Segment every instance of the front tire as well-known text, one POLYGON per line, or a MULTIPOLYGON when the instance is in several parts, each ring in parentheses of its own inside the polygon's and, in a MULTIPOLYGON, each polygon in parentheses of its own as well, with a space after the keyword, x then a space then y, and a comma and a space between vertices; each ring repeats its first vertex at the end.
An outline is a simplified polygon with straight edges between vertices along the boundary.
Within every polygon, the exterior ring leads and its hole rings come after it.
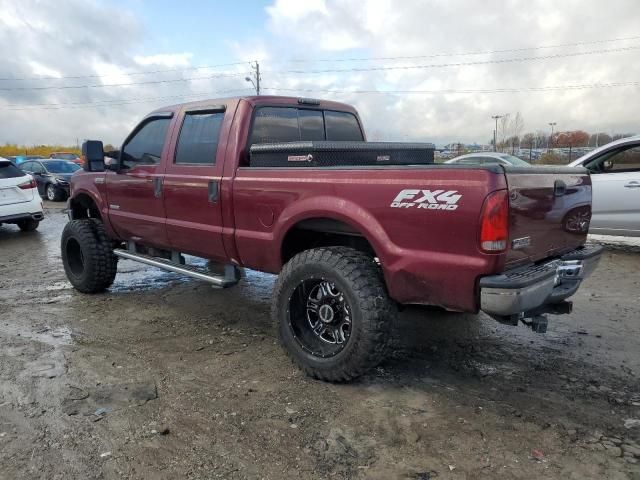
POLYGON ((63 200, 64 194, 61 190, 54 185, 49 183, 46 187, 45 192, 46 198, 50 201, 55 201, 55 202, 63 200))
POLYGON ((106 233, 102 224, 97 220, 91 219, 69 221, 63 231, 61 241, 61 252, 65 272, 72 285, 82 293, 97 293, 105 290, 112 285, 116 275, 118 257, 114 255, 111 242, 106 233))
POLYGON ((22 220, 18 222, 17 223, 18 228, 19 227, 21 231, 27 232, 31 232, 36 230, 38 227, 40 222, 38 220, 30 219, 25 219, 27 220, 22 220))
POLYGON ((332 382, 345 382, 360 376, 377 365, 384 359, 395 319, 396 309, 387 293, 380 268, 369 255, 348 247, 327 247, 305 251, 295 256, 284 267, 275 285, 272 314, 278 322, 280 340, 292 360, 311 377, 332 382))

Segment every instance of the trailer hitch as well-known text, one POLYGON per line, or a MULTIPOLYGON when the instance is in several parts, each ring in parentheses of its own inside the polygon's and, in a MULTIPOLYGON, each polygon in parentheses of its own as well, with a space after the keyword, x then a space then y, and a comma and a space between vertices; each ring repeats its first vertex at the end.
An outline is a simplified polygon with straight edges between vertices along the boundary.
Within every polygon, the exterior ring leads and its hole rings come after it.
POLYGON ((526 326, 530 328, 537 333, 546 333, 548 325, 548 314, 558 315, 569 314, 572 312, 573 302, 569 301, 560 301, 562 302, 546 304, 531 310, 517 314, 506 316, 500 316, 496 315, 492 317, 499 322, 507 325, 516 326, 521 322, 526 326))

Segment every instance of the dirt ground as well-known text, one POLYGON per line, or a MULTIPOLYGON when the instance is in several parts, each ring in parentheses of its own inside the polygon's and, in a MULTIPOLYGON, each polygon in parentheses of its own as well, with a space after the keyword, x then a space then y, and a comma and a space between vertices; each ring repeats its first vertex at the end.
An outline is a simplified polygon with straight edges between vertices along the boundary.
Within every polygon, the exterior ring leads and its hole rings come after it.
POLYGON ((551 318, 548 334, 539 336, 523 327, 502 326, 485 316, 453 314, 434 309, 407 309, 401 315, 390 360, 360 381, 342 386, 310 380, 293 367, 278 344, 268 310, 274 277, 250 271, 239 286, 222 292, 196 281, 126 261, 120 262, 117 281, 108 293, 90 296, 74 292, 64 275, 59 254, 59 236, 66 220, 61 204, 48 204, 47 217, 37 232, 26 235, 13 226, 0 226, 0 479, 113 479, 212 479, 349 478, 386 479, 640 479, 640 246, 610 247, 599 268, 576 295, 574 314, 551 318))

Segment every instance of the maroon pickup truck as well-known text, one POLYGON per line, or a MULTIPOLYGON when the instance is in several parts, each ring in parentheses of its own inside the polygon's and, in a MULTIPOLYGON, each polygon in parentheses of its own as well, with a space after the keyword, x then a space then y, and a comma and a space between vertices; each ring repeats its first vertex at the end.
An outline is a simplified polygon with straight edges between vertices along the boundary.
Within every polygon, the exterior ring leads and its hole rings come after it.
POLYGON ((542 167, 521 168, 492 165, 435 165, 432 144, 381 143, 367 142, 356 110, 345 104, 310 99, 262 96, 203 101, 162 108, 146 116, 127 138, 118 152, 103 152, 102 142, 88 141, 83 145, 84 169, 72 177, 69 204, 70 220, 62 233, 61 248, 66 275, 77 290, 88 293, 105 291, 115 280, 118 258, 130 259, 200 279, 221 288, 238 283, 242 267, 279 274, 274 290, 272 311, 284 347, 295 362, 311 376, 330 381, 345 381, 358 376, 382 360, 398 306, 405 304, 437 305, 452 311, 477 312, 481 310, 502 322, 517 325, 519 320, 538 331, 546 331, 547 313, 568 313, 571 303, 566 301, 593 270, 601 256, 600 246, 584 246, 591 216, 591 180, 585 169, 542 167), (217 268, 198 268, 192 257, 207 259, 217 268))

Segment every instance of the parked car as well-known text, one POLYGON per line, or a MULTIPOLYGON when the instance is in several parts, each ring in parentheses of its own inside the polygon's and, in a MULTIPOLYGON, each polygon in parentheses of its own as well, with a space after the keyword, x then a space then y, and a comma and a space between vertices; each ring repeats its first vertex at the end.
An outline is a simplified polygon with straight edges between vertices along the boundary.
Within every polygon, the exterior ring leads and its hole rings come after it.
POLYGON ((488 165, 493 164, 517 166, 532 166, 529 163, 515 156, 498 152, 476 152, 478 153, 473 153, 462 155, 447 161, 444 163, 451 164, 478 165, 488 165))
POLYGON ((0 224, 15 224, 23 231, 32 231, 37 229, 40 222, 43 218, 43 210, 42 201, 37 193, 37 187, 34 178, 24 172, 7 159, 0 157, 0 224))
POLYGON ((589 218, 572 231, 563 228, 562 218, 577 209, 590 211, 591 180, 586 170, 565 167, 520 169, 509 166, 433 164, 433 144, 367 143, 355 108, 341 103, 285 97, 260 96, 203 101, 162 108, 145 117, 125 140, 116 163, 106 167, 102 142, 89 140, 82 145, 87 168, 71 177, 70 219, 62 233, 61 254, 66 274, 74 288, 87 294, 106 290, 116 278, 118 258, 125 258, 194 277, 222 288, 237 284, 241 267, 279 274, 272 297, 272 314, 279 326, 280 340, 295 363, 314 378, 342 382, 358 376, 381 361, 389 341, 398 304, 435 304, 455 311, 485 312, 502 322, 517 325, 520 319, 540 333, 546 330, 545 312, 567 313, 571 306, 565 300, 576 292, 582 280, 593 271, 603 250, 598 246, 585 246, 589 218), (185 262, 184 253, 224 265, 221 275, 185 262))
POLYGON ((585 167, 590 171, 593 185, 593 191, 592 218, 589 232, 597 234, 631 236, 640 236, 640 136, 625 138, 609 143, 590 152, 569 164, 571 166, 580 166, 585 167))
POLYGON ((81 166, 83 165, 83 161, 81 157, 77 154, 69 152, 54 152, 50 154, 50 159, 57 159, 71 161, 81 166))
POLYGON ((51 201, 62 201, 69 197, 70 190, 69 181, 74 173, 82 168, 75 163, 64 160, 28 160, 19 165, 21 169, 33 175, 37 183, 39 194, 51 201))

